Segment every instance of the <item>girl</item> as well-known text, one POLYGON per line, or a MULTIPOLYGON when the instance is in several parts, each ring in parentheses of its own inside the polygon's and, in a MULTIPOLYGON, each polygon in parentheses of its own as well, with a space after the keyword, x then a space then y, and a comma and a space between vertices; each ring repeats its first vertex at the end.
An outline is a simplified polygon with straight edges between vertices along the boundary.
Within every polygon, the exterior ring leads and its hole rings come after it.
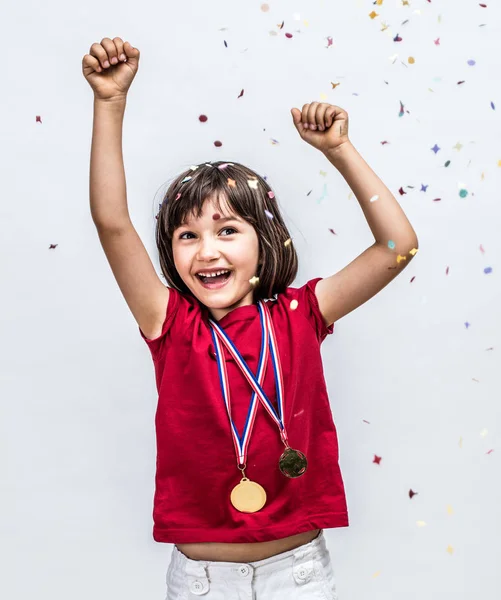
POLYGON ((130 219, 127 207, 121 136, 127 93, 138 69, 139 51, 120 38, 105 38, 83 57, 83 73, 94 92, 94 124, 91 157, 90 188, 91 214, 114 275, 152 355, 159 397, 156 415, 157 463, 153 536, 155 541, 174 544, 167 576, 167 600, 180 600, 200 595, 212 600, 227 598, 336 600, 336 581, 322 529, 348 526, 348 512, 339 462, 337 436, 324 379, 320 346, 335 322, 381 290, 409 263, 417 249, 417 237, 396 200, 355 150, 348 138, 348 116, 344 110, 328 104, 311 103, 290 112, 301 138, 323 153, 345 178, 358 199, 376 242, 344 269, 328 278, 315 277, 299 288, 290 287, 297 275, 297 255, 270 185, 254 171, 236 162, 200 164, 180 174, 168 189, 157 218, 156 237, 161 269, 170 287, 163 286, 130 219))

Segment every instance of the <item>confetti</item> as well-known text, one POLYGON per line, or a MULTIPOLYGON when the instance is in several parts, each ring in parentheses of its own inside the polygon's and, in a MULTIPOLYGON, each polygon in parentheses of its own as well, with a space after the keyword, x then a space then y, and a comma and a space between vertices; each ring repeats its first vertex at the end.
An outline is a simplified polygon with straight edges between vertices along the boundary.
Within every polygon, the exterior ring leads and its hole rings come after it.
POLYGON ((290 303, 290 309, 295 311, 298 305, 298 301, 295 299, 293 299, 290 303))
POLYGON ((382 459, 382 457, 378 457, 376 454, 374 457, 373 463, 380 464, 380 462, 382 459))

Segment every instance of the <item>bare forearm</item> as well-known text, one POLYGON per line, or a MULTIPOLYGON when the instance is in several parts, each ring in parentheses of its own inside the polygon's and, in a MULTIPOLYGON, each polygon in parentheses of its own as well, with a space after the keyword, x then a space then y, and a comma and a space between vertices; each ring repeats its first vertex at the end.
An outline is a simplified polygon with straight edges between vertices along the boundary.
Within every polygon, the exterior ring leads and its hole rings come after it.
POLYGON ((108 101, 94 100, 94 115, 90 167, 90 207, 92 218, 96 226, 111 227, 118 227, 130 221, 127 204, 125 171, 124 167, 122 149, 122 129, 126 102, 126 98, 114 101, 108 101))
POLYGON ((395 243, 395 250, 405 253, 410 249, 406 246, 417 244, 417 235, 398 202, 390 191, 357 151, 351 143, 340 146, 339 150, 325 155, 328 159, 340 172, 355 195, 360 205, 377 243, 387 246, 390 240, 395 243), (371 202, 377 195, 378 199, 371 202))

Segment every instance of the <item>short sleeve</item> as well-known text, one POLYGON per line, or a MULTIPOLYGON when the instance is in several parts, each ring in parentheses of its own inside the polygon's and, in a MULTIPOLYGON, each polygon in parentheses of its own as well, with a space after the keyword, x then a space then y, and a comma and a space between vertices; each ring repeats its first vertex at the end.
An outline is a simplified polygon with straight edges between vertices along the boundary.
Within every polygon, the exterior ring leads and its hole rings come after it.
POLYGON ((316 332, 319 343, 320 345, 328 335, 333 333, 334 328, 334 324, 327 325, 322 315, 315 292, 316 285, 323 277, 318 277, 308 281, 305 285, 295 290, 295 296, 298 302, 297 310, 302 312, 316 332))
POLYGON ((165 345, 166 339, 170 330, 179 306, 180 300, 180 293, 174 288, 169 288, 169 297, 166 309, 166 314, 160 335, 156 339, 151 340, 146 337, 140 328, 138 328, 141 336, 148 346, 152 355, 153 361, 157 360, 162 353, 165 345))

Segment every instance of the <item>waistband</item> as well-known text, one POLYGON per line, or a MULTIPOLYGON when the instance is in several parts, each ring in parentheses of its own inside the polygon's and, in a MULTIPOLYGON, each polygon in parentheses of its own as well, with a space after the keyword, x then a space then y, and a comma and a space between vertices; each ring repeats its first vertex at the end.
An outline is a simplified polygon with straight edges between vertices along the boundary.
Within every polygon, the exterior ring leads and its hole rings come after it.
POLYGON ((296 548, 259 561, 246 563, 215 561, 194 560, 187 557, 175 545, 172 552, 170 568, 179 575, 183 574, 192 577, 209 577, 214 581, 225 579, 232 576, 246 576, 252 571, 255 578, 267 575, 272 572, 282 570, 299 565, 307 565, 315 559, 320 559, 322 563, 327 561, 328 553, 323 529, 318 536, 310 542, 296 548))

